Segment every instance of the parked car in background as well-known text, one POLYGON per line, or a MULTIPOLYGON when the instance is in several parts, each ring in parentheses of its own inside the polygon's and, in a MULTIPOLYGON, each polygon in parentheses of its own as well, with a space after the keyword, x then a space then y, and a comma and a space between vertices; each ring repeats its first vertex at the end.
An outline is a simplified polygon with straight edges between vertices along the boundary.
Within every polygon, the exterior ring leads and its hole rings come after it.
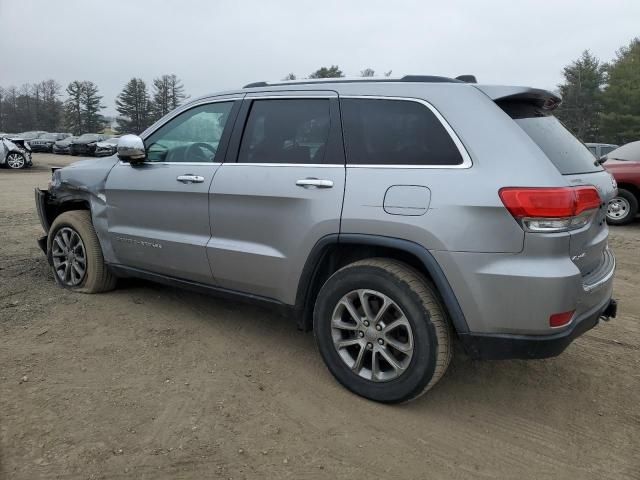
POLYGON ((100 142, 96 143, 95 156, 110 156, 116 153, 119 137, 112 137, 100 142))
POLYGON ((53 146, 56 141, 65 139, 72 135, 69 133, 47 133, 42 135, 35 139, 29 141, 29 144, 33 152, 52 152, 53 146))
POLYGON ((598 143, 585 143, 590 152, 598 159, 599 159, 606 155, 617 148, 619 146, 614 144, 598 143))
POLYGON ((54 142, 52 149, 52 153, 59 154, 70 154, 70 148, 71 142, 77 139, 77 136, 71 136, 64 139, 54 142))
POLYGON ((73 156, 82 155, 94 155, 95 153, 97 143, 101 141, 105 140, 109 137, 107 135, 92 133, 88 133, 80 136, 73 140, 70 145, 70 149, 69 153, 73 156))
POLYGON ((260 82, 229 93, 200 98, 180 107, 138 136, 128 135, 119 138, 117 157, 88 160, 53 171, 48 190, 35 190, 36 206, 46 235, 39 240, 59 285, 78 292, 95 293, 114 289, 117 277, 137 276, 179 286, 276 305, 295 315, 301 329, 313 329, 321 356, 336 379, 358 395, 386 403, 409 401, 430 389, 446 373, 456 337, 471 355, 480 358, 541 358, 560 354, 575 338, 617 313, 612 295, 615 260, 607 241, 606 206, 616 193, 614 181, 590 153, 551 113, 561 100, 552 92, 526 87, 471 84, 441 77, 412 76, 399 79, 301 81, 271 84, 260 82))
POLYGON ((608 223, 615 225, 623 225, 631 222, 637 217, 640 200, 640 141, 629 143, 610 152, 606 156, 604 167, 611 173, 618 185, 618 194, 608 202, 607 218, 608 223))
POLYGON ((26 142, 39 138, 49 132, 43 131, 28 131, 26 132, 22 132, 9 137, 8 138, 13 141, 14 140, 22 140, 26 142))
POLYGON ((32 161, 30 147, 22 140, 18 140, 12 141, 6 138, 2 138, 0 141, 0 166, 5 166, 12 169, 20 169, 28 167, 32 165, 32 161))

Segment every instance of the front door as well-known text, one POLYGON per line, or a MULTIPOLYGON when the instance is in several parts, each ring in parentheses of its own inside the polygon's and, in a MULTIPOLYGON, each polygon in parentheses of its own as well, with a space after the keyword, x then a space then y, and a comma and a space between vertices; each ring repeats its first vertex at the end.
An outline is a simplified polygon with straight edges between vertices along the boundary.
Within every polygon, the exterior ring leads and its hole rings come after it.
POLYGON ((339 233, 345 178, 345 171, 337 94, 330 92, 304 92, 304 96, 279 92, 277 97, 264 98, 257 94, 247 95, 237 121, 226 162, 220 168, 212 184, 210 202, 212 237, 207 249, 213 274, 219 286, 294 304, 299 279, 306 260, 317 241, 327 235, 339 233))
POLYGON ((108 231, 118 264, 168 276, 205 283, 214 283, 206 254, 206 245, 211 237, 208 198, 211 183, 224 155, 234 117, 239 109, 240 100, 221 98, 189 108, 178 114, 145 138, 147 157, 144 163, 132 165, 120 162, 111 171, 106 184, 108 231))

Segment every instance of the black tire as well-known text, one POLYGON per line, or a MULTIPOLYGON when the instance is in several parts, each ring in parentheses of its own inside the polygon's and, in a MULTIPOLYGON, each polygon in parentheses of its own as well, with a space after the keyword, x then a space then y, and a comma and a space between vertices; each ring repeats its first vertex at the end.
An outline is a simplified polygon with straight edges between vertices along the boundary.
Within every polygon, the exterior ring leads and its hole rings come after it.
POLYGON ((90 212, 86 210, 74 210, 60 214, 54 221, 50 229, 47 241, 47 249, 49 261, 53 264, 52 247, 56 235, 62 228, 69 228, 78 234, 82 241, 84 247, 86 259, 86 267, 84 277, 79 284, 72 286, 65 284, 54 269, 54 278, 60 286, 80 293, 97 293, 104 292, 114 289, 116 284, 116 278, 108 270, 104 262, 101 247, 91 220, 90 212))
POLYGON ((339 270, 328 279, 319 292, 314 309, 314 333, 319 351, 329 370, 340 383, 352 392, 372 400, 385 403, 398 403, 412 400, 425 393, 436 384, 444 374, 451 360, 453 348, 451 327, 444 309, 433 285, 418 272, 404 263, 392 259, 372 258, 353 263, 339 270), (396 303, 410 324, 413 337, 413 353, 406 369, 397 377, 387 381, 375 381, 363 377, 353 371, 339 354, 332 335, 332 316, 340 300, 352 291, 366 289, 381 293, 396 303))
POLYGON ((607 222, 612 225, 624 225, 633 221, 636 217, 638 213, 638 200, 635 195, 631 192, 622 188, 619 188, 617 197, 613 199, 609 202, 607 213, 607 222), (614 213, 612 209, 615 201, 623 210, 618 209, 614 213))

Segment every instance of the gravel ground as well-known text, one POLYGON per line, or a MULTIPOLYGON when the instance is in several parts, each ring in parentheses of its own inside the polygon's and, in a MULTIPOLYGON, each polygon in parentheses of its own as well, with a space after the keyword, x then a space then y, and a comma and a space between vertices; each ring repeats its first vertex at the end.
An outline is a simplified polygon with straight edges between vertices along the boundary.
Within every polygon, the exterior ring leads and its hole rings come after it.
POLYGON ((56 287, 44 257, 34 241, 42 233, 33 204, 33 187, 47 185, 50 165, 70 164, 71 158, 36 153, 32 170, 0 173, 0 479, 73 478, 291 478, 475 479, 479 478, 556 479, 640 479, 640 295, 640 223, 611 230, 611 244, 619 261, 614 294, 620 301, 619 317, 585 334, 557 358, 547 360, 476 362, 458 354, 442 382, 424 398, 404 406, 384 406, 358 398, 337 385, 324 367, 310 335, 297 331, 293 322, 261 308, 239 304, 141 281, 124 281, 111 293, 99 295, 74 294, 56 287))

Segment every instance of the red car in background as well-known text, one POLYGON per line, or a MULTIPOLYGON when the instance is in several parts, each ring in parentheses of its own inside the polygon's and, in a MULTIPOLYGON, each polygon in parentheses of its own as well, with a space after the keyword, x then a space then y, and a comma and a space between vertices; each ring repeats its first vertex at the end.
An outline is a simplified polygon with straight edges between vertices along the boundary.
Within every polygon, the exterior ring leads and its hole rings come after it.
POLYGON ((621 225, 629 223, 634 220, 638 213, 638 207, 640 199, 640 141, 636 141, 627 144, 620 147, 606 155, 603 165, 612 175, 618 184, 618 195, 609 202, 607 213, 607 222, 613 225, 621 225))

